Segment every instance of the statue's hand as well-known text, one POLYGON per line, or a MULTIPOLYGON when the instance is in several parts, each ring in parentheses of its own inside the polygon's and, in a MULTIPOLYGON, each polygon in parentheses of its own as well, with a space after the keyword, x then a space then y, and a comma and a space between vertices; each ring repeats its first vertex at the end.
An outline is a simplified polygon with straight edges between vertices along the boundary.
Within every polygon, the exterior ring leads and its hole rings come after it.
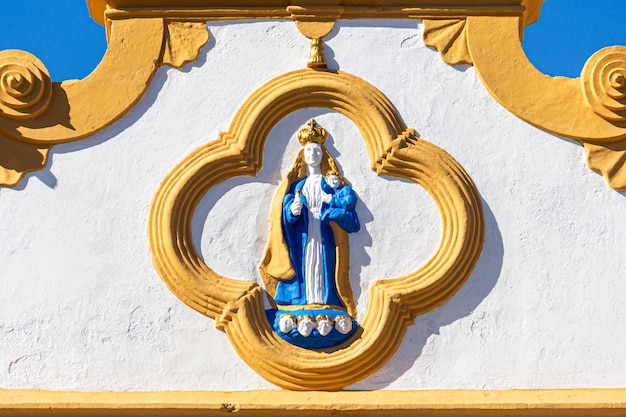
POLYGON ((323 193, 323 195, 322 199, 324 203, 330 204, 330 203, 332 200, 332 194, 323 193))
POLYGON ((301 213, 302 207, 303 205, 299 192, 295 197, 291 205, 291 214, 295 216, 299 216, 301 213))

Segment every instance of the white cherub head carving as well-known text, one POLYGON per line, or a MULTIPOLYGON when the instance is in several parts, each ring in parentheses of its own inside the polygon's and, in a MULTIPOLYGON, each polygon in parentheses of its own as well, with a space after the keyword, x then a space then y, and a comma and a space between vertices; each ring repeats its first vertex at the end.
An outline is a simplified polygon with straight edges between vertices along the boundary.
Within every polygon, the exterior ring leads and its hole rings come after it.
POLYGON ((296 327, 296 319, 293 315, 289 314, 284 314, 286 315, 282 315, 279 319, 279 328, 281 332, 285 334, 290 332, 290 331, 296 327))
POLYGON ((312 317, 308 315, 303 315, 299 317, 297 327, 298 331, 302 336, 307 337, 309 336, 315 327, 315 322, 313 321, 313 317, 312 317))
POLYGON ((329 334, 333 327, 333 323, 331 318, 328 316, 324 314, 320 314, 320 315, 316 317, 317 325, 317 329, 320 334, 320 335, 325 336, 329 334))
POLYGON ((335 327, 339 332, 343 334, 347 334, 352 330, 352 326, 353 326, 352 320, 349 316, 345 315, 340 315, 336 317, 335 318, 335 327))

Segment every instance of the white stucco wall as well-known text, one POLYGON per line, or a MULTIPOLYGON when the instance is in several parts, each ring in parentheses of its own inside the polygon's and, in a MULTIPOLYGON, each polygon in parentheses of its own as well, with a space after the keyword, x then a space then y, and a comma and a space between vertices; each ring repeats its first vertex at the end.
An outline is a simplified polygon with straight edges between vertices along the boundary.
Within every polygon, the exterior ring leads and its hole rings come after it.
MULTIPOLYGON (((189 309, 166 288, 152 266, 145 226, 151 200, 162 178, 189 153, 227 129, 239 105, 257 88, 280 73, 305 67, 309 44, 291 22, 210 23, 211 40, 197 61, 181 70, 161 67, 145 96, 127 116, 95 136, 79 142, 55 147, 46 170, 29 175, 21 187, 0 190, 0 359, 0 388, 32 388, 66 390, 242 390, 275 388, 252 371, 234 352, 223 332, 216 330, 213 321, 189 309)), ((450 68, 421 41, 421 24, 411 21, 371 22, 340 22, 327 42, 327 58, 331 67, 355 74, 379 88, 392 100, 408 126, 455 157, 472 177, 483 199, 486 228, 484 250, 474 272, 461 291, 444 305, 416 319, 397 354, 378 372, 350 389, 472 389, 625 387, 626 352, 620 338, 626 331, 625 293, 626 199, 585 167, 583 147, 529 126, 506 111, 492 99, 469 66, 450 68)), ((274 128, 265 151, 265 166, 258 178, 243 177, 224 182, 205 197, 194 218, 195 240, 207 263, 219 273, 238 279, 258 279, 257 269, 267 237, 267 220, 271 199, 282 174, 288 169, 299 146, 292 135, 312 116, 332 134, 328 145, 362 200, 358 208, 364 229, 351 237, 351 277, 360 313, 366 309, 368 284, 373 280, 414 270, 427 260, 439 243, 440 219, 434 203, 419 186, 389 178, 378 178, 368 169, 365 146, 354 124, 345 117, 319 108, 294 113, 274 128)))

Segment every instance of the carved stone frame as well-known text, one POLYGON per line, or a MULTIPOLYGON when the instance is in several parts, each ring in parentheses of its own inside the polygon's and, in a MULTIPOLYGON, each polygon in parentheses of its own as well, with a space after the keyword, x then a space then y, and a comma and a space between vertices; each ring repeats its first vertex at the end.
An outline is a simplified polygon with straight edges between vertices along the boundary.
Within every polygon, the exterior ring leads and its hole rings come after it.
POLYGON ((271 382, 284 388, 299 390, 336 390, 357 382, 380 368, 397 350, 407 328, 416 317, 438 306, 454 294, 469 276, 480 255, 484 234, 484 223, 479 195, 469 177, 458 163, 443 150, 415 135, 413 129, 407 129, 392 104, 381 92, 365 81, 347 73, 306 69, 285 74, 270 81, 253 93, 236 114, 228 132, 220 134, 219 139, 199 148, 181 162, 165 179, 156 193, 148 221, 150 245, 156 269, 171 290, 189 306, 217 321, 217 326, 224 329, 237 352, 256 372, 271 382), (361 322, 361 327, 346 347, 319 351, 302 349, 287 343, 272 331, 265 314, 263 289, 251 281, 239 281, 221 276, 209 268, 197 254, 191 234, 191 225, 194 212, 201 198, 214 186, 234 176, 255 175, 261 168, 264 143, 272 128, 289 113, 308 107, 326 108, 343 113, 357 125, 367 146, 371 166, 378 174, 404 178, 422 186, 432 196, 440 211, 443 228, 439 247, 430 260, 416 272, 400 277, 376 281, 371 285, 367 312, 361 322))

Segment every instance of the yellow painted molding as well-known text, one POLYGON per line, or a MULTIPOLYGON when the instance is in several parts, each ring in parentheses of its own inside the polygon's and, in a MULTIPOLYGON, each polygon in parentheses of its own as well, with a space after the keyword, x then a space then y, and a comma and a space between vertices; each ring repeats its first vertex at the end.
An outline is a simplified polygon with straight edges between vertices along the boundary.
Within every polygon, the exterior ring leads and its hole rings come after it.
POLYGON ((0 185, 15 186, 26 172, 42 169, 46 163, 46 155, 52 145, 78 140, 93 134, 108 126, 129 111, 145 92, 158 66, 164 64, 178 67, 196 58, 200 47, 208 42, 208 32, 204 23, 171 21, 160 18, 128 19, 111 22, 109 45, 104 58, 95 70, 83 80, 72 80, 59 83, 51 82, 45 66, 34 56, 23 51, 8 50, 0 53, 0 185))
POLYGON ((537 21, 544 0, 386 0, 382 8, 380 0, 310 0, 295 2, 288 0, 187 0, 182 3, 176 0, 88 0, 89 10, 95 20, 106 25, 110 41, 107 53, 98 68, 85 80, 50 83, 44 66, 34 57, 20 51, 20 57, 10 56, 17 51, 0 52, 0 75, 4 81, 0 86, 0 145, 15 140, 0 161, 0 185, 14 186, 25 172, 41 169, 46 159, 43 155, 54 144, 81 139, 106 127, 127 112, 143 94, 156 68, 163 64, 178 66, 196 58, 198 48, 209 39, 203 22, 211 20, 266 19, 293 19, 302 33, 311 39, 322 38, 332 30, 337 19, 422 19, 424 23, 424 43, 440 51, 444 61, 452 65, 473 64, 480 78, 494 98, 515 115, 543 130, 587 144, 589 166, 611 179, 610 185, 617 189, 626 189, 626 174, 616 173, 623 164, 614 164, 623 149, 606 143, 621 143, 626 137, 626 66, 624 47, 613 47, 600 51, 589 60, 579 80, 543 75, 529 62, 521 46, 523 28, 537 21), (20 77, 3 77, 5 66, 23 65, 20 77), (22 97, 18 97, 29 78, 37 88, 22 97), (25 104, 26 97, 34 99, 25 104))
POLYGON ((334 6, 326 6, 313 8, 304 6, 288 6, 287 10, 291 15, 290 17, 295 21, 296 25, 302 34, 310 39, 320 39, 326 36, 331 32, 335 25, 335 21, 340 17, 344 10, 344 7, 334 6))
POLYGON ((425 45, 432 47, 438 50, 443 61, 450 65, 472 64, 467 44, 466 23, 466 19, 423 19, 424 26, 423 39, 425 45))
POLYGON ((0 114, 8 118, 20 120, 36 118, 48 109, 51 101, 52 85, 48 71, 40 60, 27 52, 18 50, 5 50, 0 55, 0 114))
POLYGON ((456 19, 424 19, 424 43, 438 50, 444 62, 450 65, 469 64, 474 66, 479 77, 490 93, 498 102, 518 117, 543 130, 581 142, 587 154, 587 165, 593 170, 602 174, 609 185, 616 190, 626 190, 626 46, 615 46, 602 49, 589 58, 579 78, 551 77, 539 72, 526 57, 521 44, 522 28, 537 21, 543 0, 527 0, 522 3, 527 7, 524 15, 517 17, 470 16, 456 19))
POLYGON ((563 77, 551 77, 541 73, 530 63, 522 48, 518 30, 519 18, 511 17, 467 17, 468 43, 471 57, 478 75, 493 97, 512 113, 526 121, 549 132, 581 141, 608 142, 616 141, 626 138, 626 125, 610 121, 598 114, 587 104, 580 80, 563 77))
POLYGON ((626 140, 603 144, 599 143, 583 142, 586 153, 586 162, 588 167, 592 170, 601 174, 609 185, 613 188, 619 191, 626 191, 626 169, 625 165, 626 159, 626 140))
POLYGON ((389 391, 296 392, 276 391, 220 392, 69 392, 26 390, 0 390, 0 414, 4 417, 40 416, 53 417, 201 417, 223 416, 232 413, 240 417, 291 417, 356 416, 363 417, 394 416, 453 417, 590 417, 604 416, 611 417, 626 416, 626 389, 573 389, 569 390, 514 390, 492 391, 457 390, 389 391))
POLYGON ((279 0, 258 1, 254 0, 189 0, 182 2, 174 0, 88 0, 92 17, 103 25, 106 19, 117 19, 133 17, 159 17, 195 19, 203 21, 212 20, 271 19, 293 19, 297 21, 326 21, 340 19, 419 19, 431 17, 445 18, 464 17, 472 15, 515 16, 537 15, 541 5, 540 0, 466 0, 462 2, 455 0, 362 0, 341 1, 337 0, 305 0, 301 1, 279 0))
MULTIPOLYGON (((0 143, 7 143, 12 138, 24 144, 12 144, 11 149, 0 166, 0 185, 14 186, 25 172, 42 168, 46 158, 32 157, 37 153, 41 154, 53 144, 77 140, 95 133, 115 121, 131 108, 142 95, 158 65, 167 64, 179 67, 197 56, 197 49, 209 39, 203 24, 206 20, 269 19, 293 19, 302 33, 312 39, 324 37, 332 30, 337 19, 391 18, 424 19, 424 43, 439 50, 444 61, 452 65, 472 64, 492 95, 506 108, 528 122, 547 131, 584 142, 602 143, 620 141, 626 137, 622 94, 619 98, 622 108, 612 111, 614 86, 607 89, 606 76, 613 77, 612 84, 623 94, 620 78, 599 67, 612 69, 623 62, 623 51, 597 56, 583 73, 581 88, 576 81, 560 77, 552 78, 539 73, 526 59, 520 43, 523 28, 538 19, 543 0, 400 0, 386 1, 383 8, 377 0, 308 0, 295 3, 289 0, 269 0, 262 2, 254 0, 189 0, 183 3, 175 0, 88 0, 89 10, 94 19, 106 25, 110 41, 107 53, 98 68, 85 80, 51 84, 44 66, 36 58, 23 53, 19 60, 6 54, 11 51, 0 52, 0 72, 3 63, 24 63, 23 79, 31 77, 40 89, 28 96, 37 99, 25 105, 9 95, 9 104, 0 97, 0 143)), ((614 168, 602 166, 598 170, 604 173, 614 168)), ((14 84, 19 81, 14 77, 3 77, 14 84)), ((626 183, 614 180, 618 187, 626 187, 626 183)), ((1 93, 16 89, 4 86, 1 93)))
POLYGON ((603 174, 610 186, 618 190, 626 189, 626 176, 622 155, 626 149, 626 47, 611 47, 600 50, 589 59, 579 79, 560 77, 551 77, 541 73, 530 63, 522 48, 519 33, 520 17, 469 16, 466 21, 467 43, 472 62, 480 79, 494 98, 516 116, 541 129, 557 135, 577 140, 585 146, 589 167, 603 174))
POLYGON ((340 72, 307 69, 284 74, 270 81, 251 95, 236 114, 228 132, 222 133, 217 140, 197 149, 177 166, 162 182, 153 200, 148 223, 150 247, 156 269, 171 291, 192 308, 216 320, 217 327, 224 329, 235 350, 258 373, 272 383, 292 390, 336 390, 356 382, 376 371, 396 352, 407 328, 417 316, 438 306, 454 294, 469 276, 480 254, 484 236, 484 224, 480 199, 472 181, 460 165, 445 151, 416 136, 413 129, 406 128, 394 107, 384 95, 370 84, 352 75, 340 72), (264 143, 272 128, 287 115, 297 110, 311 107, 327 108, 344 114, 357 125, 367 146, 371 168, 381 175, 401 177, 420 185, 432 195, 444 220, 441 242, 434 256, 419 270, 406 276, 380 280, 371 285, 367 311, 355 336, 342 346, 322 351, 302 349, 287 343, 274 333, 266 317, 264 303, 265 291, 255 283, 224 277, 209 268, 200 258, 194 246, 191 231, 193 214, 200 200, 210 189, 226 179, 243 175, 256 175, 261 168, 264 143))

